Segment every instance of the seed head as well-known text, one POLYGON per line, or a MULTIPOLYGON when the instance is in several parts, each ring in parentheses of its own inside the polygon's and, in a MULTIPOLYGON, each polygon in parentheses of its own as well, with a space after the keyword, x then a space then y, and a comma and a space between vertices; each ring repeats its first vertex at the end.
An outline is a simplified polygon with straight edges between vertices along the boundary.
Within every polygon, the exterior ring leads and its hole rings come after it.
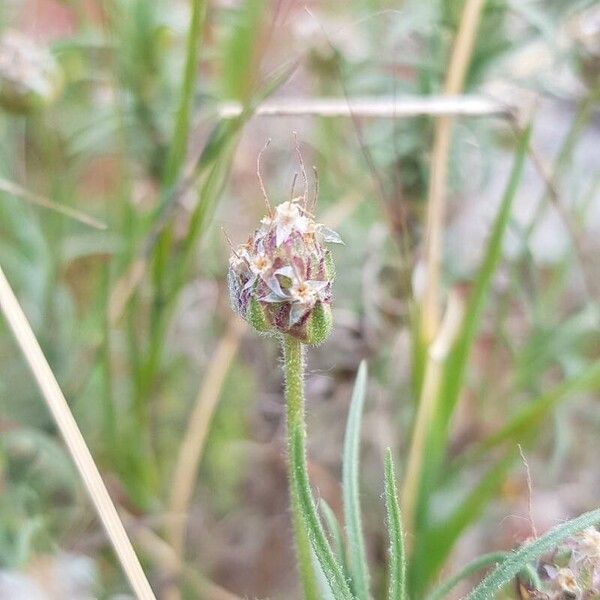
POLYGON ((307 344, 318 344, 324 341, 330 331, 332 322, 331 315, 332 285, 334 274, 332 256, 325 243, 343 243, 338 234, 314 220, 306 208, 305 197, 298 197, 277 205, 263 220, 246 243, 232 249, 228 275, 230 298, 233 309, 258 330, 264 332, 288 334, 307 344))
POLYGON ((600 532, 594 528, 590 527, 563 542, 541 559, 536 566, 536 570, 541 576, 542 588, 535 593, 544 594, 551 600, 595 600, 600 599, 600 532))
POLYGON ((30 39, 17 31, 9 30, 3 34, 0 40, 0 107, 13 112, 22 113, 27 113, 37 108, 50 104, 57 96, 62 86, 62 75, 57 63, 51 54, 45 49, 38 46, 30 39))

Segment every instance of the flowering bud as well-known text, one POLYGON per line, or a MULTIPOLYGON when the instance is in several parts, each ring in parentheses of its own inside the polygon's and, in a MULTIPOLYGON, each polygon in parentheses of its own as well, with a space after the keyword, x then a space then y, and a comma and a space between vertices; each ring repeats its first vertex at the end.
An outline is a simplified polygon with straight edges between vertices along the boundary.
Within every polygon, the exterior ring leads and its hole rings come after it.
POLYGON ((0 107, 16 113, 28 113, 35 109, 49 104, 57 97, 62 85, 62 75, 56 61, 48 51, 39 47, 23 34, 15 31, 7 31, 0 39, 0 107))
POLYGON ((325 242, 342 243, 338 234, 321 224, 315 222, 301 197, 279 204, 269 215, 262 219, 260 226, 246 243, 232 250, 228 276, 232 308, 259 331, 288 334, 307 344, 319 344, 325 340, 331 329, 332 323, 331 311, 332 285, 335 273, 330 250, 325 246, 325 242))
POLYGON ((591 527, 564 541, 538 562, 535 570, 541 575, 540 582, 543 587, 539 590, 528 589, 531 598, 543 597, 552 600, 594 600, 600 598, 600 532, 591 527), (539 596, 531 595, 534 591, 539 596))

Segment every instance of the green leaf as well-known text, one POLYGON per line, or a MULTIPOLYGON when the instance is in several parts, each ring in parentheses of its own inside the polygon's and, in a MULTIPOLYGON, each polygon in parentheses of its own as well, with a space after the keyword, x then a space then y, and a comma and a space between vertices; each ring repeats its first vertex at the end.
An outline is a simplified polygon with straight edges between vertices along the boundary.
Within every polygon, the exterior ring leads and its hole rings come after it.
POLYGON ((173 138, 166 161, 164 172, 164 185, 169 188, 176 180, 186 154, 190 124, 190 115, 193 104, 195 87, 198 69, 198 39, 200 35, 206 12, 206 2, 202 0, 192 0, 192 11, 188 33, 186 52, 186 59, 181 87, 180 103, 178 108, 173 138))
POLYGON ((351 591, 342 568, 331 550, 320 521, 310 488, 308 476, 304 467, 304 433, 301 427, 296 426, 291 433, 292 439, 291 455, 290 459, 293 465, 293 474, 292 483, 298 496, 301 513, 311 545, 331 590, 335 600, 356 600, 351 591))
POLYGON ((335 600, 335 598, 319 562, 314 552, 311 547, 311 560, 317 586, 316 592, 320 594, 317 599, 322 600, 335 600))
POLYGON ((532 562, 567 538, 587 528, 600 523, 600 509, 596 509, 567 522, 557 526, 538 539, 521 547, 513 552, 490 574, 468 595, 467 600, 492 600, 503 587, 512 581, 517 574, 526 567, 528 563, 532 562))
POLYGON ((266 26, 268 19, 265 13, 266 4, 265 0, 246 0, 227 16, 231 19, 227 29, 229 33, 224 46, 221 50, 223 67, 221 76, 222 92, 225 99, 236 99, 244 101, 250 97, 259 75, 261 42, 265 33, 262 28, 266 26))
POLYGON ((435 589, 429 596, 429 600, 444 600, 449 592, 460 582, 482 569, 500 562, 507 557, 507 552, 492 552, 478 557, 468 564, 457 573, 435 589))
POLYGON ((348 572, 344 542, 340 526, 335 514, 330 506, 324 499, 320 499, 319 506, 331 538, 333 545, 334 551, 338 560, 346 573, 348 572))
POLYGON ((395 480, 395 474, 391 450, 388 447, 385 457, 385 495, 390 545, 390 556, 388 600, 406 600, 406 557, 404 545, 404 539, 401 516, 395 480))
MULTIPOLYGON (((426 446, 427 454, 424 460, 416 509, 415 552, 429 559, 427 546, 423 546, 424 540, 420 532, 428 527, 429 500, 438 483, 448 436, 449 425, 463 386, 470 352, 477 332, 481 315, 493 277, 501 258, 504 238, 510 218, 513 203, 523 171, 532 128, 530 124, 519 136, 512 169, 485 250, 484 257, 472 287, 465 311, 464 319, 456 341, 444 364, 435 418, 431 424, 431 432, 426 446)), ((411 586, 426 586, 428 582, 423 578, 411 574, 411 586)), ((436 571, 430 569, 430 576, 436 571)), ((439 567, 443 559, 437 561, 439 567)))
POLYGON ((362 530, 359 494, 360 433, 367 381, 367 369, 366 362, 362 361, 359 367, 353 391, 344 442, 343 463, 343 500, 345 521, 347 533, 349 556, 349 570, 355 594, 359 600, 369 600, 369 581, 364 540, 362 530))
POLYGON ((557 386, 528 404, 515 415, 498 431, 490 436, 473 452, 477 453, 487 451, 507 441, 524 442, 534 431, 536 426, 547 416, 557 403, 575 393, 591 389, 598 389, 600 385, 600 364, 592 364, 577 375, 561 383, 557 386))
POLYGON ((504 237, 509 221, 514 198, 522 175, 532 129, 531 125, 520 135, 512 169, 506 189, 488 241, 483 261, 473 285, 466 308, 464 321, 459 336, 446 364, 444 384, 441 389, 445 390, 442 405, 442 416, 444 424, 448 422, 457 402, 464 378, 465 371, 471 348, 476 335, 481 315, 492 279, 501 258, 504 237))
MULTIPOLYGON (((513 462, 517 453, 513 450, 497 461, 485 474, 474 488, 470 491, 451 515, 438 525, 421 533, 421 538, 415 548, 413 571, 414 580, 417 586, 428 583, 441 567, 457 539, 479 516, 485 507, 496 494, 504 479, 507 471, 513 462)), ((417 590, 421 595, 422 587, 417 590)))

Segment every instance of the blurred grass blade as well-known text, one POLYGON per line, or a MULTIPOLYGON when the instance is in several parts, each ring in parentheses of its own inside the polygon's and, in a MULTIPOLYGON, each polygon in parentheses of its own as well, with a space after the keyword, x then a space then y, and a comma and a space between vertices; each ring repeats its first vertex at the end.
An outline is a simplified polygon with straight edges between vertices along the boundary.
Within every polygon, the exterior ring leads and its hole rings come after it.
POLYGON ((321 498, 319 502, 319 506, 331 538, 332 540, 334 551, 340 564, 341 564, 345 572, 348 572, 347 565, 346 554, 344 545, 344 541, 341 528, 334 512, 327 502, 321 498))
MULTIPOLYGON (((192 7, 187 39, 186 56, 174 132, 166 158, 162 175, 163 197, 169 196, 180 175, 187 151, 191 115, 197 78, 199 36, 206 8, 204 0, 191 0, 192 7)), ((164 335, 164 320, 160 312, 168 292, 165 285, 165 274, 174 240, 170 226, 166 225, 161 230, 155 244, 152 265, 154 292, 154 300, 152 306, 151 323, 158 323, 151 331, 155 344, 161 344, 161 339, 164 335)), ((151 350, 145 369, 151 377, 159 363, 158 352, 151 350)), ((142 390, 142 394, 138 394, 139 399, 147 390, 142 390)))
POLYGON ((290 458, 295 466, 292 484, 298 496, 305 527, 314 552, 330 587, 335 600, 356 600, 351 592, 343 570, 333 554, 321 525, 311 492, 307 474, 302 466, 304 462, 303 447, 303 430, 297 426, 292 433, 292 454, 290 458))
POLYGON ((119 560, 125 574, 138 599, 143 600, 155 600, 155 597, 96 465, 60 387, 48 363, 25 315, 3 272, 0 267, 0 308, 18 344, 42 395, 71 455, 85 488, 119 560))
POLYGON ((428 501, 432 492, 432 487, 438 479, 440 469, 447 440, 450 420, 456 406, 464 381, 467 363, 476 334, 481 314, 493 276, 501 258, 503 242, 510 218, 512 206, 523 171, 532 129, 531 123, 519 136, 512 169, 486 248, 483 260, 473 285, 464 314, 464 319, 455 343, 444 364, 437 412, 431 430, 427 446, 427 459, 424 463, 420 484, 419 498, 416 508, 416 515, 426 514, 428 501))
POLYGON ((502 562, 507 557, 507 552, 492 552, 480 556, 475 559, 437 588, 428 596, 428 600, 444 600, 447 596, 458 583, 485 568, 502 562))
POLYGON ((188 135, 190 128, 190 117, 192 110, 198 70, 198 54, 199 40, 206 11, 206 0, 192 0, 192 9, 187 41, 185 65, 181 88, 180 101, 178 109, 173 137, 166 160, 163 182, 166 187, 170 187, 175 181, 185 158, 188 141, 188 135))
POLYGON ((560 401, 578 392, 600 388, 600 364, 592 364, 581 373, 563 382, 550 391, 531 402, 510 419, 500 430, 486 438, 473 453, 478 453, 487 451, 507 441, 523 442, 534 433, 535 429, 540 423, 560 401))
POLYGON ((406 587, 406 556, 404 544, 404 537, 395 479, 395 473, 391 449, 386 450, 384 470, 385 468, 385 497, 390 543, 390 556, 389 575, 388 600, 406 600, 407 596, 406 587))
POLYGON ((256 41, 262 38, 261 31, 267 20, 266 4, 265 0, 247 0, 241 3, 232 16, 234 20, 229 29, 230 34, 223 49, 223 62, 225 66, 222 73, 222 90, 225 98, 246 101, 253 93, 253 87, 258 79, 259 51, 256 41))
POLYGON ((512 553, 468 595, 467 600, 492 600, 501 589, 512 581, 516 575, 530 563, 549 551, 564 540, 587 528, 600 523, 600 509, 596 509, 565 523, 560 524, 539 538, 521 547, 512 553))
POLYGON ((343 463, 343 503, 348 545, 349 570, 354 591, 359 600, 369 600, 369 582, 364 540, 362 529, 359 494, 360 432, 366 390, 367 374, 366 362, 362 361, 359 367, 352 395, 344 442, 343 463))
POLYGON ((476 335, 482 310, 485 304, 492 279, 501 258, 504 237, 510 218, 513 203, 522 175, 532 130, 531 123, 524 131, 520 133, 512 169, 507 186, 488 241, 483 261, 476 278, 466 306, 464 323, 456 343, 448 359, 445 371, 445 385, 441 388, 445 390, 442 405, 442 417, 444 424, 448 422, 457 402, 471 348, 476 335))
POLYGON ((439 525, 421 533, 421 538, 415 549, 413 571, 414 583, 420 591, 419 596, 442 566, 457 539, 465 530, 468 526, 475 522, 485 507, 497 493, 504 480, 506 473, 514 461, 516 455, 516 451, 511 451, 497 461, 466 496, 452 514, 439 525))

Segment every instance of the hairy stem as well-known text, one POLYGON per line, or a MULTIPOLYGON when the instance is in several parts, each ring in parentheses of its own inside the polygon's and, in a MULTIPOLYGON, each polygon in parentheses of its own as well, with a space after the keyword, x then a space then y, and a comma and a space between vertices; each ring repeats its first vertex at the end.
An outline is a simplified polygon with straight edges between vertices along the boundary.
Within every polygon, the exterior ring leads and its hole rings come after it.
POLYGON ((302 343, 291 336, 282 335, 283 357, 283 366, 285 378, 285 393, 287 410, 288 469, 290 496, 295 543, 299 573, 302 583, 305 600, 318 600, 317 586, 312 564, 310 541, 303 522, 299 496, 295 479, 297 470, 302 469, 307 472, 305 444, 306 430, 304 412, 304 392, 303 388, 304 372, 304 349, 302 343), (301 437, 303 450, 301 464, 295 465, 293 459, 293 431, 302 431, 301 437))

